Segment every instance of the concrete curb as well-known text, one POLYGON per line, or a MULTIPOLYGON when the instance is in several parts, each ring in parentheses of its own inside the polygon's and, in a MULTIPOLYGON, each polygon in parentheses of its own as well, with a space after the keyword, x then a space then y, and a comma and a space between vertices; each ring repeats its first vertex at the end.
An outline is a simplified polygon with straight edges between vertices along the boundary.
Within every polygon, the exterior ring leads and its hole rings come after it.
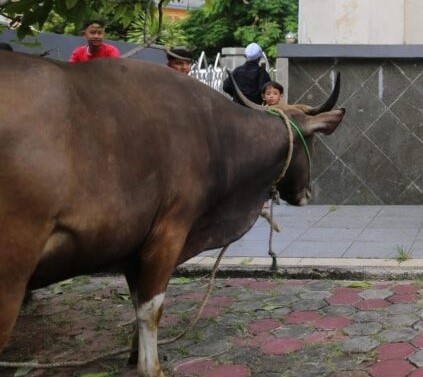
MULTIPOLYGON (((295 258, 278 258, 278 271, 271 270, 271 258, 224 258, 221 262, 217 273, 218 277, 273 277, 305 279, 334 279, 357 280, 384 280, 423 279, 423 260, 409 260, 401 263, 395 260, 369 259, 337 259, 297 258, 302 260, 300 262, 295 258)), ((204 258, 195 258, 177 268, 176 275, 181 276, 207 276, 212 269, 216 258, 208 257, 204 258)))

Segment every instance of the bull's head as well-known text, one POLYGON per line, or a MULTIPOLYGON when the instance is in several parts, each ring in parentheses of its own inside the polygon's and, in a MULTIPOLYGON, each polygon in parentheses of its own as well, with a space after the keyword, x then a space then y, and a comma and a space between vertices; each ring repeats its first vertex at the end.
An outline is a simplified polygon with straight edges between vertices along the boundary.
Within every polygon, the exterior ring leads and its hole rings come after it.
POLYGON ((290 204, 297 205, 306 205, 311 198, 311 188, 310 184, 311 168, 311 161, 314 150, 314 136, 317 132, 328 135, 335 131, 342 120, 345 112, 343 108, 332 110, 339 96, 340 84, 340 75, 338 72, 333 90, 326 102, 319 106, 315 107, 299 104, 292 105, 282 104, 269 107, 260 106, 254 103, 244 96, 237 85, 231 73, 227 72, 233 84, 235 91, 235 95, 239 103, 250 108, 260 111, 268 111, 273 108, 275 110, 282 111, 286 116, 281 117, 285 122, 288 122, 287 127, 291 127, 294 138, 292 158, 286 171, 280 180, 276 183, 276 187, 279 192, 281 198, 290 204))

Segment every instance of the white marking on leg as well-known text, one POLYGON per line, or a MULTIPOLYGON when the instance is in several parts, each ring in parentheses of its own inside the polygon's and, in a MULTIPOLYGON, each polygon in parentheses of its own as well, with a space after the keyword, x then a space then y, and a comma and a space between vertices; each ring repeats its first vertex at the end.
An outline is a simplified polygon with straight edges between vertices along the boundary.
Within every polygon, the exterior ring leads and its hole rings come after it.
POLYGON ((160 309, 164 301, 165 294, 162 293, 157 295, 151 300, 138 307, 137 315, 139 334, 138 369, 141 376, 151 377, 162 376, 159 362, 157 346, 158 318, 160 309))

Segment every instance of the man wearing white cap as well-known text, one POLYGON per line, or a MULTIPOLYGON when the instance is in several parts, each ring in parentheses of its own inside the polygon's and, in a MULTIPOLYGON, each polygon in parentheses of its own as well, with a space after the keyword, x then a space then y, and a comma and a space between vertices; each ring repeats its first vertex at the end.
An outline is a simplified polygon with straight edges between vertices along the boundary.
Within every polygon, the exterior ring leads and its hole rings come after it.
MULTIPOLYGON (((245 49, 246 62, 242 65, 234 69, 233 76, 242 93, 250 100, 257 104, 262 104, 261 89, 264 84, 270 80, 270 76, 263 66, 258 65, 263 53, 261 47, 256 43, 250 43, 245 49)), ((234 89, 228 77, 223 84, 223 90, 233 97, 234 89)))

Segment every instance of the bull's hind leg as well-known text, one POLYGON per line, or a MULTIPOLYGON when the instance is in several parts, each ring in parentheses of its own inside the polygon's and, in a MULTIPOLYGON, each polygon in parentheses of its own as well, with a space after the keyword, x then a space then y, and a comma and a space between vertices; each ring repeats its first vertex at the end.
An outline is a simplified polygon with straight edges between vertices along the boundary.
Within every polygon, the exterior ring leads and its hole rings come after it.
POLYGON ((9 273, 4 273, 4 271, 0 271, 1 276, 0 281, 0 352, 6 344, 6 343, 9 338, 15 324, 20 308, 25 291, 25 285, 14 282, 14 275, 9 273))
POLYGON ((164 377, 159 361, 157 346, 157 340, 158 326, 162 312, 166 288, 177 262, 187 234, 187 230, 179 221, 161 221, 159 229, 155 230, 140 253, 138 266, 126 274, 136 310, 138 333, 138 372, 140 377, 164 377))
POLYGON ((3 225, 0 232, 0 351, 3 349, 12 331, 18 315, 25 293, 28 280, 37 263, 36 238, 30 238, 30 229, 14 226, 11 223, 3 225))

